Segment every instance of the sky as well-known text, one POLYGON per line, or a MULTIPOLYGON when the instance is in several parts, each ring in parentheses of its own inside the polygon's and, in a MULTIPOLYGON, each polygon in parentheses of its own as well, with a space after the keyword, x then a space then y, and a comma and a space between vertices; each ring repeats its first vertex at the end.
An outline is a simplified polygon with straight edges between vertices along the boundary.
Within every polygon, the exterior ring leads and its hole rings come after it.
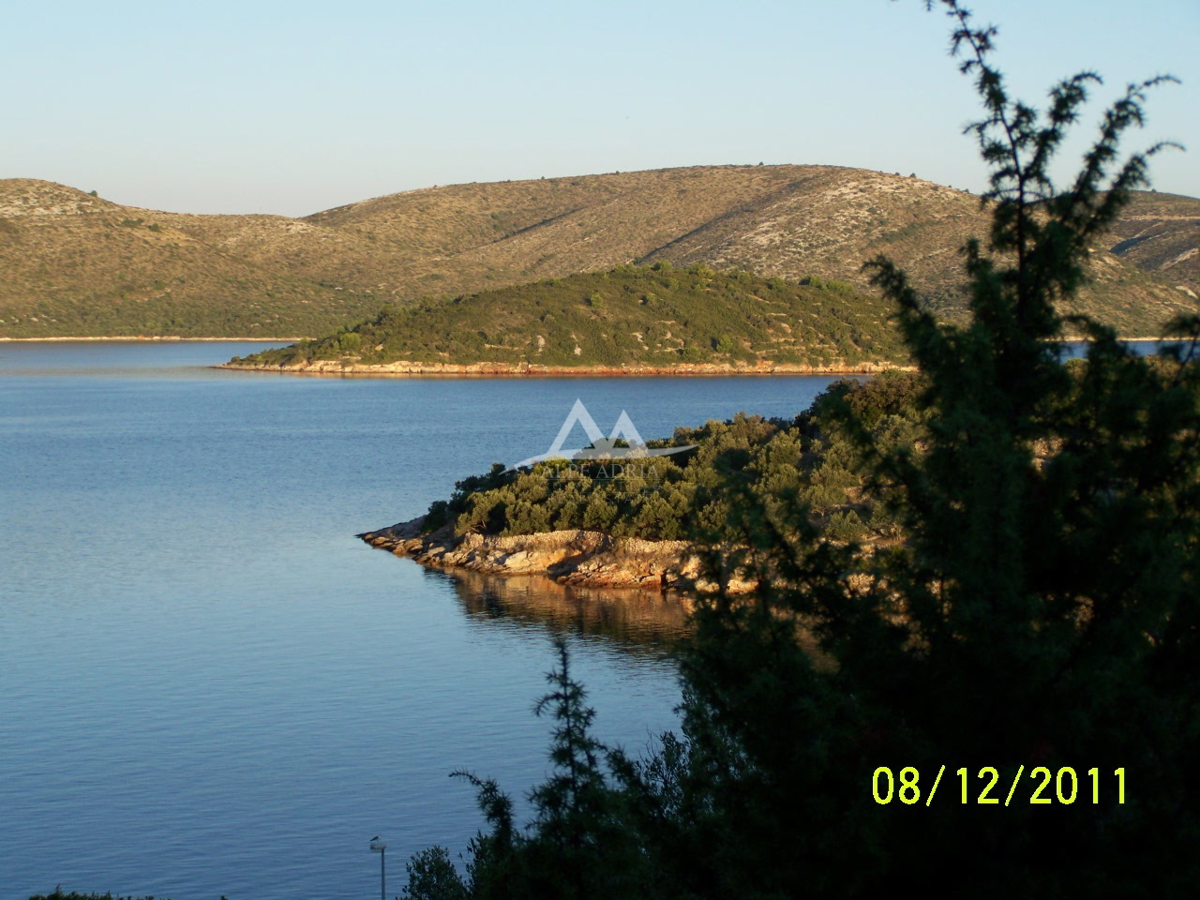
MULTIPOLYGON (((307 214, 374 196, 436 185, 538 178, 709 164, 832 164, 897 172, 979 192, 987 180, 974 138, 962 132, 981 112, 971 83, 948 55, 951 21, 919 0, 610 0, 606 3, 371 0, 207 0, 203 3, 57 0, 9 0, 3 24, 0 177, 40 178, 80 188, 125 205, 178 212, 307 214)), ((1136 7, 1126 0, 970 0, 977 23, 999 27, 995 62, 1015 95, 1040 108, 1051 85, 1084 69, 1103 76, 1058 172, 1068 178, 1103 110, 1129 83, 1168 73, 1183 81, 1150 92, 1145 129, 1129 133, 1122 147, 1132 152, 1169 139, 1190 149, 1155 155, 1150 170, 1155 189, 1200 197, 1200 0, 1159 0, 1136 7)))

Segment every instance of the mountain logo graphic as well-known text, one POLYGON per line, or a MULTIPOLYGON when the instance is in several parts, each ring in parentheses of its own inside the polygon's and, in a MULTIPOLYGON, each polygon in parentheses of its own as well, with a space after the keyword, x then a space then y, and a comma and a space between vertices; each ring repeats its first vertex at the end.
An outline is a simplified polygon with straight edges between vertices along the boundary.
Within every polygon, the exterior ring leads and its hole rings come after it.
POLYGON ((690 445, 656 449, 649 449, 626 412, 622 410, 610 435, 606 438, 582 402, 577 399, 553 443, 547 452, 515 463, 506 470, 510 472, 550 459, 577 460, 606 460, 655 457, 676 454, 693 448, 699 445, 690 445), (562 449, 576 423, 580 424, 592 443, 589 448, 562 449), (624 439, 628 447, 617 447, 615 443, 620 439, 624 439))

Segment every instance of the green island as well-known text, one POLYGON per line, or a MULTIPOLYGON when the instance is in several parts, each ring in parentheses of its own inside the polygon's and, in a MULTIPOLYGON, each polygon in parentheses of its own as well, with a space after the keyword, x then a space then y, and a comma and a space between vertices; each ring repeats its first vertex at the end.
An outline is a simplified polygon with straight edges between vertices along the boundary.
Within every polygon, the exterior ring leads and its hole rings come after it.
POLYGON ((385 310, 376 317, 322 338, 231 360, 230 366, 316 372, 373 374, 472 371, 494 374, 517 373, 744 371, 872 371, 907 360, 886 301, 839 281, 810 276, 796 282, 755 276, 742 271, 716 272, 700 263, 681 271, 665 261, 648 266, 632 265, 455 297, 426 300, 408 308, 385 310))

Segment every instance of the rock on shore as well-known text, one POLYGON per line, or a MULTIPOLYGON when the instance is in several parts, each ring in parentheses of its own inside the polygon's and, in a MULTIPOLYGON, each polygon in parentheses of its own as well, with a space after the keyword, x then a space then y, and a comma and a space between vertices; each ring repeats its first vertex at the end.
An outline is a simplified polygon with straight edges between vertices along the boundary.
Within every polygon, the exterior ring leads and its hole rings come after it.
MULTIPOLYGON (((599 532, 575 530, 511 536, 455 535, 450 525, 421 535, 422 517, 357 536, 372 546, 406 557, 428 567, 446 569, 458 568, 493 574, 544 575, 562 584, 596 587, 655 587, 662 590, 706 591, 715 586, 701 577, 701 559, 694 546, 687 541, 650 541, 633 538, 618 538, 599 532)), ((748 589, 750 584, 734 584, 731 589, 748 589)))

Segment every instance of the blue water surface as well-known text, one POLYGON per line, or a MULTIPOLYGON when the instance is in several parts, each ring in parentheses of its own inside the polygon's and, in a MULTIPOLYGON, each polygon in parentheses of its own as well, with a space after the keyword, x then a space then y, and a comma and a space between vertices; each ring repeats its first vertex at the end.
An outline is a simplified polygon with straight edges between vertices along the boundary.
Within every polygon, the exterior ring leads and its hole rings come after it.
POLYGON ((465 476, 546 451, 577 398, 607 433, 624 409, 646 439, 742 411, 791 417, 831 380, 825 377, 629 379, 325 379, 214 370, 209 366, 268 345, 202 342, 0 343, 0 900, 18 900, 55 888, 188 899, 365 898, 379 889, 379 862, 366 845, 375 833, 388 842, 389 896, 399 892, 408 855, 437 842, 459 855, 481 822, 470 785, 447 777, 456 768, 495 778, 517 797, 546 775, 548 723, 531 714, 554 660, 553 635, 568 636, 575 673, 587 686, 601 737, 635 750, 675 722, 680 690, 666 644, 682 616, 667 603, 641 598, 637 607, 591 615, 595 603, 517 584, 494 592, 369 548, 353 535, 417 515, 465 476))

